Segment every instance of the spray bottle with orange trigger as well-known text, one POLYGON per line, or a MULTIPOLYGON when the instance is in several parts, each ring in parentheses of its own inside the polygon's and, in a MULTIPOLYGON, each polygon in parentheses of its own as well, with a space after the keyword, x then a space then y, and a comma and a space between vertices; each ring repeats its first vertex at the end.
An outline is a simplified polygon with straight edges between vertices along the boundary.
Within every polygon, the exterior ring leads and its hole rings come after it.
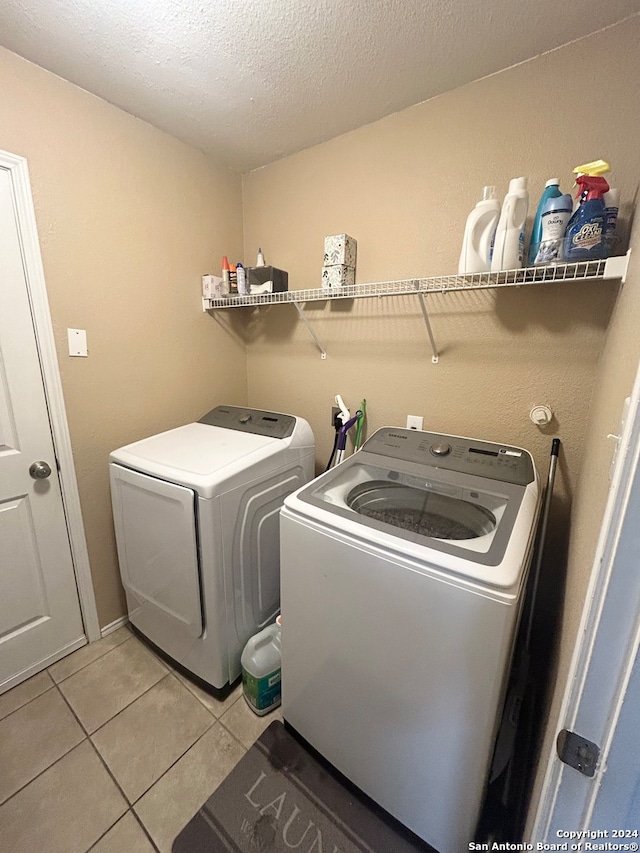
MULTIPOLYGON (((576 177, 574 180, 573 188, 577 187, 577 178, 585 175, 593 177, 599 177, 604 175, 611 171, 611 167, 609 163, 601 158, 575 167, 572 172, 576 177)), ((577 194, 573 209, 574 214, 582 202, 586 200, 586 196, 587 190, 583 190, 577 194)))
POLYGON ((570 219, 567 225, 565 241, 565 255, 567 261, 577 261, 599 259, 605 257, 607 253, 605 234, 606 219, 604 195, 609 189, 609 184, 601 175, 579 174, 576 180, 579 190, 580 205, 570 219))

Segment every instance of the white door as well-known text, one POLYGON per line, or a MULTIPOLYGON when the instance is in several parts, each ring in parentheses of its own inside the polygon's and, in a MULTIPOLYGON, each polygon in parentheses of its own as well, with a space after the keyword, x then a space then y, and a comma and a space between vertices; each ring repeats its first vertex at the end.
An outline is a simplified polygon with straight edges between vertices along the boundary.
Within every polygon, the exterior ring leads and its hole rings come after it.
POLYGON ((550 760, 531 840, 551 844, 568 843, 568 849, 639 850, 640 839, 640 523, 640 368, 632 395, 594 563, 594 569, 557 730, 572 732, 599 748, 598 752, 576 740, 571 758, 582 770, 567 765, 554 755, 550 760), (571 837, 566 833, 584 833, 571 837))
MULTIPOLYGON (((10 171, 0 167, 0 693, 86 642, 60 486, 25 273, 25 261, 10 171), (51 473, 41 480, 30 473, 31 464, 41 462, 50 467, 51 473)), ((39 474, 46 474, 48 468, 40 466, 39 474)))

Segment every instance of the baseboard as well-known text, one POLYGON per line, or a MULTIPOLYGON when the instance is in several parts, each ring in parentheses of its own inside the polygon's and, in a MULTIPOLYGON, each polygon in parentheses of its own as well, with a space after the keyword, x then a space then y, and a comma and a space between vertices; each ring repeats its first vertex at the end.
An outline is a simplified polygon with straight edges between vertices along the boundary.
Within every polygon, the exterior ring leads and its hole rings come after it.
POLYGON ((125 615, 115 620, 111 623, 101 628, 101 637, 103 638, 117 630, 124 625, 128 624, 129 620, 128 615, 125 615))

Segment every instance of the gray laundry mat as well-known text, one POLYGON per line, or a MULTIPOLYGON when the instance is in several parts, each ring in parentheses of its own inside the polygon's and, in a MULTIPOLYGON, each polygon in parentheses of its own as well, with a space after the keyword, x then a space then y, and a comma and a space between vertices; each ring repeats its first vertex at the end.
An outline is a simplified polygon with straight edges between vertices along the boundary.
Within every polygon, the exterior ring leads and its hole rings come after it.
POLYGON ((291 849, 304 853, 411 853, 435 850, 402 827, 366 797, 345 784, 278 722, 274 721, 176 838, 171 853, 291 853, 291 849))

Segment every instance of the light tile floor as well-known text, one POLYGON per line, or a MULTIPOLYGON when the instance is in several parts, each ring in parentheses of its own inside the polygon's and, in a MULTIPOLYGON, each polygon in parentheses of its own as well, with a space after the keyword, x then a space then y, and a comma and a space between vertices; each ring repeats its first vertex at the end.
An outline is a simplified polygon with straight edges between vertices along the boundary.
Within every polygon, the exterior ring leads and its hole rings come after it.
POLYGON ((79 650, 0 697, 0 848, 15 853, 132 853, 170 853, 173 839, 273 719, 282 719, 278 711, 259 718, 248 707, 238 687, 221 703, 169 667, 124 627, 101 640, 79 650))

